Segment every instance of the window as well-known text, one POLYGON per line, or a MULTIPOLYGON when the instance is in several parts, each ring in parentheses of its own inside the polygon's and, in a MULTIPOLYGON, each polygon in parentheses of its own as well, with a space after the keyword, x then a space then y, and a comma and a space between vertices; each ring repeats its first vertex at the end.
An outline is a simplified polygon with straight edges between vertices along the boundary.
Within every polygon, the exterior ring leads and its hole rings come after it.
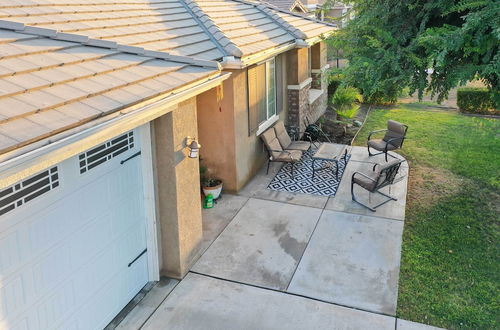
POLYGON ((272 124, 277 119, 276 92, 276 67, 275 60, 274 58, 266 62, 255 66, 248 69, 248 91, 249 113, 249 133, 251 134, 257 131, 257 133, 272 124))
POLYGON ((0 191, 0 216, 21 206, 59 186, 59 179, 58 168, 56 166, 15 184, 0 191))
POLYGON ((133 130, 98 146, 83 153, 79 155, 80 169, 80 175, 95 167, 105 162, 110 160, 124 152, 134 147, 134 141, 133 130))

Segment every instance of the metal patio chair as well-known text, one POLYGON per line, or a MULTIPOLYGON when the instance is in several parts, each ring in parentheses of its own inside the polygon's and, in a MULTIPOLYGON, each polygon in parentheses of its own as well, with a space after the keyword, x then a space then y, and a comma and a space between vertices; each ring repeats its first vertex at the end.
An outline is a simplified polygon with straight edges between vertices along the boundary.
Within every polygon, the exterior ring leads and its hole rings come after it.
POLYGON ((367 143, 369 156, 373 156, 378 155, 384 153, 386 162, 388 161, 388 155, 394 158, 395 157, 387 152, 402 148, 405 137, 409 126, 390 119, 387 123, 387 129, 378 130, 370 132, 367 143), (376 134, 381 132, 385 132, 384 138, 380 139, 372 139, 372 135, 376 134), (371 152, 370 147, 381 152, 375 153, 371 152))
POLYGON ((293 179, 294 177, 295 163, 301 159, 303 152, 299 150, 283 150, 283 149, 276 135, 275 131, 273 127, 271 127, 261 134, 261 137, 267 150, 268 154, 268 162, 267 167, 266 174, 268 174, 271 161, 272 162, 291 163, 291 175, 293 179))
POLYGON ((399 159, 395 159, 382 165, 378 164, 374 165, 371 173, 367 174, 359 172, 353 173, 351 180, 351 192, 352 200, 374 212, 375 212, 377 208, 385 204, 390 201, 396 201, 397 199, 380 191, 383 188, 394 183, 402 162, 404 161, 399 159), (377 193, 386 197, 387 199, 374 206, 367 205, 357 200, 354 191, 354 185, 356 184, 371 193, 377 193))

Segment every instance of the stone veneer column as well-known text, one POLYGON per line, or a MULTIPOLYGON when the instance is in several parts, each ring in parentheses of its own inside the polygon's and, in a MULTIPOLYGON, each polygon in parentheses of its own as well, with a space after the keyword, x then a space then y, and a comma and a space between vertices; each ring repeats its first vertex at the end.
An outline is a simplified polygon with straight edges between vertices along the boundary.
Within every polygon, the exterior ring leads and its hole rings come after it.
POLYGON ((305 117, 309 110, 309 91, 311 87, 312 78, 308 78, 299 85, 288 85, 288 126, 296 128, 300 131, 304 131, 305 127, 305 117))
POLYGON ((309 90, 311 87, 311 79, 308 72, 309 64, 309 52, 308 48, 300 48, 287 51, 287 78, 288 112, 287 125, 302 131, 305 129, 304 119, 306 114, 309 112, 309 90))

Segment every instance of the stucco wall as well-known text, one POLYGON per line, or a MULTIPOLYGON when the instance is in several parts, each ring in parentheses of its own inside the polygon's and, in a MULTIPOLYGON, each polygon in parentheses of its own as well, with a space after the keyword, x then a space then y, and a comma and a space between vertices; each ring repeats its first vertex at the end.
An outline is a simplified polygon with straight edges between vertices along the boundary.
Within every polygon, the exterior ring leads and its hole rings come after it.
MULTIPOLYGON (((223 99, 218 103, 216 88, 197 96, 199 139, 202 146, 200 153, 204 163, 211 169, 214 175, 222 179, 226 191, 234 192, 242 189, 245 185, 265 163, 267 155, 260 138, 253 133, 249 134, 247 87, 247 70, 225 70, 232 73, 231 77, 223 83, 223 99)), ((291 50, 277 57, 277 61, 281 61, 281 75, 277 80, 281 85, 281 93, 278 94, 280 109, 278 109, 279 118, 289 124, 288 119, 291 108, 287 86, 301 83, 309 78, 308 64, 309 58, 309 53, 307 48, 291 50)), ((307 91, 303 91, 302 103, 307 102, 307 91)), ((307 112, 310 107, 307 103, 307 112)), ((318 58, 318 64, 322 60, 318 58)), ((309 83, 306 88, 310 87, 309 83)))
POLYGON ((235 121, 236 143, 236 157, 237 179, 237 190, 240 190, 249 181, 265 162, 267 155, 263 147, 261 140, 253 133, 249 134, 248 110, 247 91, 247 70, 240 70, 233 73, 235 121))
POLYGON ((190 136, 197 136, 196 98, 192 98, 179 104, 176 109, 157 119, 153 123, 154 142, 155 174, 157 188, 158 220, 160 235, 161 262, 160 266, 162 274, 176 278, 182 278, 198 255, 199 245, 202 239, 202 224, 200 198, 199 169, 198 159, 187 158, 187 151, 185 147, 185 137, 190 136))
POLYGON ((234 114, 233 81, 231 77, 222 84, 223 91, 222 95, 214 88, 197 96, 198 135, 201 146, 200 153, 203 165, 208 167, 209 175, 219 178, 223 181, 225 190, 230 191, 237 191, 237 185, 236 166, 235 143, 235 133, 234 114), (218 92, 222 99, 218 102, 217 97, 218 92))

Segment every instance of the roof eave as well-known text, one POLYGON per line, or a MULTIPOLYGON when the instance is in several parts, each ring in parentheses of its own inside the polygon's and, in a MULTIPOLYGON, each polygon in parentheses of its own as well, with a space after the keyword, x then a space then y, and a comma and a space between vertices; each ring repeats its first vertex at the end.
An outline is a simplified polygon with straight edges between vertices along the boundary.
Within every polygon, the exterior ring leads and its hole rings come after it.
POLYGON ((168 96, 161 96, 151 99, 84 124, 0 155, 0 187, 10 185, 75 155, 87 149, 91 146, 104 142, 116 136, 153 120, 169 112, 172 107, 183 101, 196 96, 218 85, 230 77, 230 73, 217 72, 170 92, 168 96))

